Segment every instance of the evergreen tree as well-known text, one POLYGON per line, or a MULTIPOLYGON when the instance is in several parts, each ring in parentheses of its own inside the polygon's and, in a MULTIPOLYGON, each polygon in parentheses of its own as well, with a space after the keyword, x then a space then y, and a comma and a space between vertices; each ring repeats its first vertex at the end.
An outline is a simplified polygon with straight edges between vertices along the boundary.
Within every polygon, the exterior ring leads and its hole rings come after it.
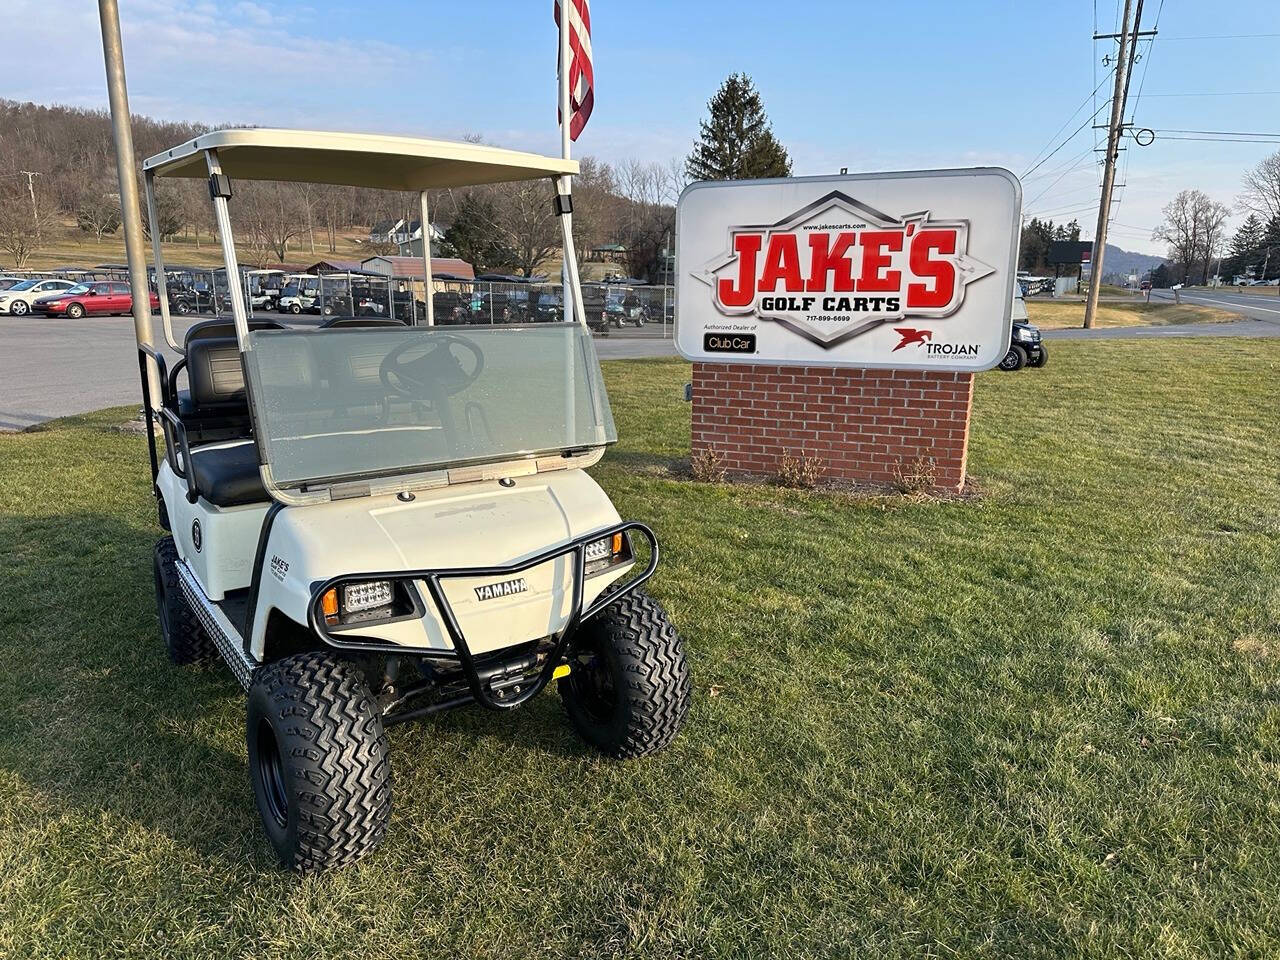
POLYGON ((1265 230, 1262 221, 1254 214, 1250 214, 1238 229, 1230 242, 1226 262, 1226 272, 1237 274, 1258 263, 1261 258, 1261 250, 1265 230))
POLYGON ((1264 232, 1260 246, 1262 264, 1257 276, 1262 279, 1274 279, 1280 275, 1280 214, 1270 219, 1264 232))
POLYGON ((709 118, 700 123, 701 134, 686 162, 687 174, 694 180, 726 180, 791 176, 791 164, 787 151, 774 136, 758 92, 747 74, 734 74, 729 76, 708 104, 709 118))
POLYGON ((451 224, 443 236, 444 243, 460 257, 473 265, 477 273, 484 273, 506 265, 512 261, 512 252, 494 237, 498 214, 496 206, 491 198, 473 189, 463 194, 451 224))

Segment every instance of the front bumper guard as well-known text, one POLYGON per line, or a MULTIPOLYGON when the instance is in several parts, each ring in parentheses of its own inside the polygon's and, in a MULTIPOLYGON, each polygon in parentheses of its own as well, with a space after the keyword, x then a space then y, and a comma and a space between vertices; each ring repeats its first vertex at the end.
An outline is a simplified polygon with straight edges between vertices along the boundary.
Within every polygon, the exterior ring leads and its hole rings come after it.
MULTIPOLYGON (((491 710, 506 710, 522 705, 546 687, 580 625, 639 587, 654 574, 659 558, 659 542, 650 527, 638 522, 625 522, 597 530, 519 562, 499 566, 366 572, 341 575, 319 583, 312 592, 308 615, 311 627, 327 645, 342 650, 406 655, 458 663, 474 701, 491 710), (510 696, 496 695, 486 682, 442 587, 442 581, 451 579, 496 577, 516 575, 569 554, 573 555, 573 584, 570 616, 561 630, 552 636, 553 644, 536 678, 510 696), (330 589, 354 580, 424 580, 432 601, 447 631, 454 649, 413 647, 334 634, 329 628, 320 609, 323 595, 330 589), (650 544, 650 556, 644 570, 619 587, 605 592, 584 610, 586 545, 613 535, 635 531, 644 536, 650 544)), ((493 670, 484 670, 491 683, 493 670)))

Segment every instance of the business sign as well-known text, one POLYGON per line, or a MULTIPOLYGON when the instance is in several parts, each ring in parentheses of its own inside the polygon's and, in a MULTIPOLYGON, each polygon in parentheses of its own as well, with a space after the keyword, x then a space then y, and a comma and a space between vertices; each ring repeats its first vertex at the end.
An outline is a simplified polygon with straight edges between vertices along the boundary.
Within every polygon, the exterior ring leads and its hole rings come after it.
POLYGON ((1002 359, 1008 348, 1020 226, 1021 189, 1016 177, 1001 168, 697 183, 684 190, 677 206, 676 301, 675 340, 680 353, 690 360, 972 371, 990 368, 1002 359))

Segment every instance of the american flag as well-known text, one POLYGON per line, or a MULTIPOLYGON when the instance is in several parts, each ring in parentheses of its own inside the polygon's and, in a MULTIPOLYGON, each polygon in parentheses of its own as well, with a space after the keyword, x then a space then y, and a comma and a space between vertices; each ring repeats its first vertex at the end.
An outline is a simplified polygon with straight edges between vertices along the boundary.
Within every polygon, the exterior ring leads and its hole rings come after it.
MULTIPOLYGON (((589 0, 568 0, 570 5, 569 20, 569 39, 570 53, 569 76, 569 98, 571 111, 570 138, 576 141, 591 115, 594 101, 594 85, 590 30, 589 0)), ((554 17, 556 25, 560 25, 560 0, 554 0, 554 17)), ((563 124, 563 115, 559 120, 563 124)))

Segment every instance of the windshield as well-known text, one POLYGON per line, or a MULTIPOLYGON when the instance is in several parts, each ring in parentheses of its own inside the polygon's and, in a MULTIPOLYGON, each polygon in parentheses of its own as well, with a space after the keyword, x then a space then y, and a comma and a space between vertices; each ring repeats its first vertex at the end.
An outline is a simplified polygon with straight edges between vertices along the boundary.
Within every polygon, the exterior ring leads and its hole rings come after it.
POLYGON ((454 328, 394 328, 251 331, 245 361, 259 441, 275 485, 285 488, 366 477, 388 476, 585 450, 616 441, 616 433, 589 332, 576 324, 540 324, 536 327, 515 326, 454 328))
POLYGON ((29 290, 36 286, 41 281, 33 279, 20 281, 8 289, 13 292, 19 292, 29 290))
POLYGON ((70 288, 63 292, 68 295, 78 295, 86 293, 90 290, 89 285, 85 284, 78 284, 70 288))

